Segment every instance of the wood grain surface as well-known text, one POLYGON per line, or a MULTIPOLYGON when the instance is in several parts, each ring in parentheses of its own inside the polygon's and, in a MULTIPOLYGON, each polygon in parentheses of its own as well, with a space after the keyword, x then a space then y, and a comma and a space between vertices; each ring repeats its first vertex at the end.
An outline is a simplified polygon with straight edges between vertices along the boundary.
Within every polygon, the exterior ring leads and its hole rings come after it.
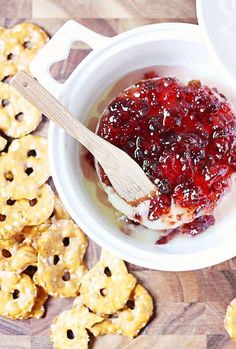
MULTIPOLYGON (((115 343, 111 349, 131 349, 137 347, 144 349, 234 349, 236 345, 230 340, 223 327, 223 320, 227 304, 236 296, 236 258, 213 267, 193 272, 181 272, 177 273, 153 271, 132 265, 128 266, 130 270, 151 293, 155 302, 155 316, 139 337, 133 340, 117 335, 115 343)), ((135 27, 148 24, 168 21, 172 21, 196 23, 195 0, 190 0, 0 0, 0 24, 9 27, 23 20, 29 20, 40 25, 51 35, 69 18, 73 18, 92 29, 104 35, 111 36, 135 27)), ((31 319, 26 321, 10 321, 0 318, 0 349, 47 349, 52 348, 49 339, 49 327, 52 319, 63 310, 70 307, 72 300, 50 298, 47 308, 47 314, 45 318, 38 320, 31 319)), ((82 45, 80 50, 74 48, 70 54, 68 62, 53 67, 53 75, 64 81, 68 74, 90 51, 82 45)), ((91 240, 87 257, 88 263, 91 267, 99 257, 100 249, 91 240)), ((102 336, 90 348, 101 349, 111 340, 111 336, 102 336)), ((47 135, 47 122, 44 121, 40 126, 38 134, 47 135)))

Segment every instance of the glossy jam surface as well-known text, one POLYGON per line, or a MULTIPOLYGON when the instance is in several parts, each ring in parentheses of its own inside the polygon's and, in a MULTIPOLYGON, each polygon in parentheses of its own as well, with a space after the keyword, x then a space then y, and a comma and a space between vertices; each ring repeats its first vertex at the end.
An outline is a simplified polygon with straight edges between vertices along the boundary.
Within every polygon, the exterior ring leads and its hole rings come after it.
MULTIPOLYGON (((104 112, 99 125, 98 134, 102 137, 125 151, 140 165, 151 180, 157 185, 160 195, 151 201, 148 219, 155 220, 163 214, 168 212, 173 203, 198 212, 203 211, 208 213, 212 211, 216 204, 230 184, 231 175, 236 169, 236 120, 231 106, 223 95, 219 94, 216 89, 211 89, 203 85, 198 81, 191 81, 186 85, 173 78, 154 78, 141 81, 127 89, 113 100, 104 112)), ((110 185, 109 181, 104 172, 101 173, 102 180, 105 184, 110 185)))

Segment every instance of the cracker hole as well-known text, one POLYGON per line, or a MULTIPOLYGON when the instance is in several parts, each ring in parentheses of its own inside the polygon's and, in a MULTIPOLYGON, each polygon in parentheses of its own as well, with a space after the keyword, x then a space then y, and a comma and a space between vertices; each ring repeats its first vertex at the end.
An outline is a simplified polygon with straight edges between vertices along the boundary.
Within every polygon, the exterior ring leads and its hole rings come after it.
POLYGON ((57 265, 60 259, 58 256, 59 255, 54 255, 53 262, 54 265, 57 265))
POLYGON ((108 315, 109 320, 110 319, 114 319, 118 318, 118 314, 116 313, 108 315))
POLYGON ((7 60, 13 60, 14 58, 14 54, 13 53, 9 53, 7 56, 7 60))
POLYGON ((12 172, 10 171, 9 171, 5 173, 4 176, 7 181, 12 182, 14 178, 14 176, 12 172))
POLYGON ((75 339, 74 338, 74 334, 72 330, 70 329, 68 330, 67 331, 67 338, 71 340, 75 339))
POLYGON ((15 235, 15 238, 16 242, 21 243, 25 240, 25 236, 22 234, 19 234, 15 235))
POLYGON ((34 199, 29 200, 29 205, 32 207, 36 205, 38 201, 36 198, 34 199))
POLYGON ((0 222, 2 222, 6 220, 6 215, 0 214, 0 222))
POLYGON ((15 115, 15 119, 20 122, 23 120, 24 114, 21 112, 15 115))
POLYGON ((37 155, 36 151, 33 149, 32 149, 27 152, 27 156, 29 157, 33 156, 31 157, 36 157, 37 155))
POLYGON ((7 205, 12 206, 15 204, 16 200, 14 200, 8 199, 7 201, 7 205))
POLYGON ((70 280, 70 275, 69 271, 66 271, 62 277, 62 280, 65 281, 65 282, 70 280))
POLYGON ((64 239, 63 237, 63 241, 62 239, 63 244, 66 248, 68 245, 69 247, 70 241, 69 237, 65 237, 64 239))
POLYGON ((5 76, 1 81, 1 82, 8 84, 10 83, 11 77, 12 76, 5 76))
POLYGON ((135 302, 132 300, 128 300, 126 304, 127 307, 132 310, 135 308, 135 302))
POLYGON ((9 100, 7 99, 2 99, 1 103, 2 107, 7 107, 5 106, 9 105, 9 100))
POLYGON ((103 297, 107 296, 108 292, 107 289, 103 288, 104 289, 100 289, 100 293, 103 297))
POLYGON ((86 331, 90 339, 89 343, 90 345, 89 344, 89 349, 92 348, 93 348, 95 340, 95 338, 92 332, 88 329, 86 329, 86 331))
POLYGON ((49 218, 50 219, 54 217, 55 216, 55 212, 53 211, 49 218))
POLYGON ((25 172, 29 177, 33 172, 33 169, 34 168, 30 167, 26 169, 25 172))
POLYGON ((33 278, 33 277, 37 270, 38 269, 37 266, 33 266, 31 265, 27 267, 24 271, 25 274, 32 278, 33 278))
POLYGON ((13 299, 18 299, 20 294, 19 290, 16 289, 14 290, 12 295, 13 299))
POLYGON ((106 267, 104 270, 104 273, 109 277, 111 277, 112 274, 109 268, 110 267, 106 267))
POLYGON ((2 252, 2 256, 5 258, 10 258, 12 255, 10 251, 6 249, 3 249, 2 252))
POLYGON ((22 45, 24 49, 29 49, 30 51, 33 47, 33 45, 31 41, 25 41, 22 45))

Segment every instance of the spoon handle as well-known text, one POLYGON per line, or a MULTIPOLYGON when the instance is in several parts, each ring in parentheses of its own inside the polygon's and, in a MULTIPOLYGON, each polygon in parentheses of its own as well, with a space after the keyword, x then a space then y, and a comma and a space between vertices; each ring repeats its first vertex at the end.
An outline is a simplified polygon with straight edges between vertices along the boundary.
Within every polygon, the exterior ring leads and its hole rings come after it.
POLYGON ((26 72, 22 71, 15 75, 11 81, 11 85, 17 89, 22 95, 34 105, 44 114, 52 121, 60 126, 69 134, 76 139, 81 143, 89 150, 94 154, 97 142, 100 143, 101 138, 95 134, 91 131, 79 121, 71 115, 71 113, 62 105, 41 85, 38 82, 33 76, 26 72))

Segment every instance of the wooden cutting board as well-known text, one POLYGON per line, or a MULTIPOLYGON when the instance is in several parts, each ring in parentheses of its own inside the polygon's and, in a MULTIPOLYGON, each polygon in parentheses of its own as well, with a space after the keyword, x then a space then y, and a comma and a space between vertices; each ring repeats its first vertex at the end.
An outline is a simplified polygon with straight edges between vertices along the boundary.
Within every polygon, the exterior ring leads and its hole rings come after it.
MULTIPOLYGON (((96 349, 171 349, 232 349, 236 347, 224 331, 223 322, 226 306, 236 295, 236 258, 219 265, 199 271, 174 273, 154 271, 129 265, 129 269, 152 294, 155 304, 155 315, 150 323, 138 338, 131 340, 117 335, 101 337, 90 347, 96 349)), ((196 23, 195 0, 189 0, 0 0, 0 25, 11 26, 23 20, 29 20, 40 25, 51 35, 69 18, 73 18, 92 29, 104 35, 112 36, 137 26, 159 22, 172 21, 196 23)), ((10 321, 0 318, 0 349, 47 349, 52 348, 49 339, 49 327, 52 319, 64 309, 70 308, 73 300, 57 299, 51 298, 48 303, 46 317, 40 320, 10 321)), ((90 51, 84 46, 79 50, 74 48, 71 52, 68 61, 53 67, 53 75, 63 81, 84 56, 90 51)), ((93 265, 99 257, 100 251, 99 247, 91 241, 87 257, 89 266, 93 265)), ((40 126, 38 133, 46 136, 48 124, 45 120, 40 126)))

